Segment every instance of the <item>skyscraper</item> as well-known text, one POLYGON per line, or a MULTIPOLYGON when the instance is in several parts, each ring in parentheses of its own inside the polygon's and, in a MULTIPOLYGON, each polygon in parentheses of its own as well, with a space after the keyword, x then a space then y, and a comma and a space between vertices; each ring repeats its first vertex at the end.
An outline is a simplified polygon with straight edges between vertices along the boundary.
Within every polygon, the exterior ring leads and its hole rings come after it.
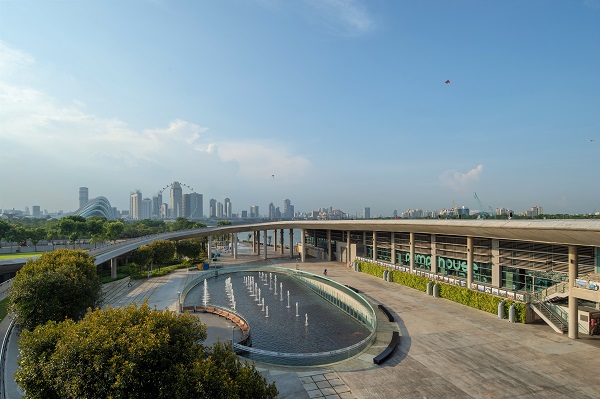
POLYGON ((289 199, 284 199, 283 204, 283 213, 282 217, 285 219, 293 219, 294 215, 294 207, 289 199))
POLYGON ((86 187, 80 187, 79 190, 79 209, 83 207, 88 203, 89 199, 88 188, 86 187))
POLYGON ((364 207, 363 212, 363 218, 366 219, 370 219, 370 207, 364 207))
POLYGON ((183 216, 183 200, 181 184, 176 181, 171 184, 171 188, 170 192, 171 196, 171 218, 175 219, 179 217, 183 216))
POLYGON ((183 194, 183 216, 190 219, 195 220, 203 218, 203 195, 196 193, 192 193, 188 194, 183 194))
POLYGON ((215 218, 217 215, 217 201, 214 199, 210 199, 209 202, 209 218, 215 218))
POLYGON ((158 192, 152 199, 152 213, 151 218, 160 218, 162 199, 162 192, 158 192))
POLYGON ((142 203, 140 219, 150 219, 152 214, 152 200, 149 198, 143 198, 142 203))
POLYGON ((268 215, 268 219, 274 219, 276 217, 275 214, 275 207, 273 203, 271 202, 269 205, 268 210, 269 208, 268 215))
POLYGON ((250 218, 258 218, 259 216, 259 207, 255 205, 256 206, 251 206, 250 211, 250 218))
POLYGON ((216 214, 217 218, 223 218, 224 216, 224 211, 223 213, 224 208, 222 203, 221 202, 217 202, 217 212, 216 214))
POLYGON ((141 219, 142 203, 142 194, 140 190, 136 190, 136 191, 131 193, 130 196, 130 210, 129 217, 136 220, 141 219))
POLYGON ((231 218, 232 212, 232 206, 231 202, 229 198, 225 198, 224 203, 224 209, 225 217, 227 218, 231 218))

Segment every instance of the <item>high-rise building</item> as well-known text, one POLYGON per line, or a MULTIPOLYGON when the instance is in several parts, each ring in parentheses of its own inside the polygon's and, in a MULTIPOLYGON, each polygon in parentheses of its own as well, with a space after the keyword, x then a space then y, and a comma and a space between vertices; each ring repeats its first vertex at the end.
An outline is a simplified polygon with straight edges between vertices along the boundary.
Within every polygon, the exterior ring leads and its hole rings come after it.
POLYGON ((169 214, 169 210, 168 205, 167 203, 162 203, 160 209, 160 218, 163 219, 167 219, 169 214))
POLYGON ((188 194, 183 194, 183 216, 190 219, 195 220, 203 218, 203 195, 196 193, 192 193, 188 194))
POLYGON ((158 192, 152 199, 152 213, 151 218, 160 218, 162 199, 162 192, 158 192))
POLYGON ((366 219, 370 219, 370 207, 364 207, 363 212, 363 218, 366 219))
POLYGON ((35 218, 40 218, 41 216, 40 206, 36 205, 33 205, 32 208, 32 216, 35 218))
POLYGON ((231 218, 232 214, 232 206, 231 202, 229 198, 225 198, 224 203, 224 213, 226 218, 231 218))
POLYGON ((183 200, 181 184, 176 181, 171 184, 170 195, 171 193, 171 218, 175 219, 179 217, 183 216, 183 200))
POLYGON ((294 215, 294 207, 289 199, 284 199, 283 204, 283 213, 282 217, 285 219, 293 219, 294 215))
POLYGON ((86 187, 80 187, 79 190, 79 208, 77 209, 83 208, 89 201, 89 197, 88 188, 86 187))
POLYGON ((272 219, 271 220, 276 218, 275 215, 275 207, 273 203, 271 202, 268 207, 268 219, 272 219))
POLYGON ((244 210, 242 210, 241 214, 241 218, 243 219, 247 219, 248 217, 248 211, 244 210))
POLYGON ((223 218, 224 216, 224 208, 222 203, 221 202, 217 202, 217 210, 216 214, 217 218, 223 218))
POLYGON ((214 199, 210 199, 209 202, 209 218, 213 218, 217 217, 217 201, 214 199))
POLYGON ((142 203, 142 194, 140 190, 136 190, 136 191, 131 193, 130 196, 130 208, 129 217, 136 220, 141 219, 142 203))
POLYGON ((150 219, 152 214, 152 199, 149 198, 145 198, 142 200, 141 215, 140 219, 150 219))
POLYGON ((250 212, 250 218, 259 218, 259 207, 256 205, 252 206, 251 205, 250 212))

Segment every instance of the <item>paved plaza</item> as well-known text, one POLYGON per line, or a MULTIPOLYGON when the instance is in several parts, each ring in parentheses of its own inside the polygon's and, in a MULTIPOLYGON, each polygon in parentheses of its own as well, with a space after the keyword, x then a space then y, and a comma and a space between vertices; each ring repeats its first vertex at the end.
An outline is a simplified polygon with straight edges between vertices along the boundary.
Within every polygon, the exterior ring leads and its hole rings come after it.
MULTIPOLYGON (((359 289, 362 295, 374 303, 382 303, 392 311, 398 323, 389 323, 379 310, 378 321, 382 326, 377 340, 368 351, 352 359, 325 367, 297 368, 256 364, 268 380, 276 382, 281 398, 542 398, 600 398, 600 341, 586 336, 574 341, 542 324, 531 325, 512 324, 493 315, 473 309, 371 276, 356 272, 341 263, 316 261, 309 258, 306 263, 298 263, 300 269, 319 274, 327 267, 329 278, 359 289), (372 357, 384 349, 394 328, 401 332, 401 344, 394 356, 381 366, 373 364, 372 357)), ((117 306, 146 300, 158 309, 176 309, 178 296, 188 282, 198 276, 199 272, 182 270, 163 277, 133 281, 121 280, 105 286, 106 305, 117 306)), ((265 260, 241 251, 240 259, 234 260, 226 254, 221 259, 224 267, 237 264, 276 265, 295 268, 297 262, 288 258, 272 258, 265 260)), ((207 344, 232 337, 231 323, 217 316, 200 315, 208 327, 207 344)), ((16 358, 15 346, 10 346, 9 361, 16 358)), ((20 397, 13 386, 7 398, 20 397)))

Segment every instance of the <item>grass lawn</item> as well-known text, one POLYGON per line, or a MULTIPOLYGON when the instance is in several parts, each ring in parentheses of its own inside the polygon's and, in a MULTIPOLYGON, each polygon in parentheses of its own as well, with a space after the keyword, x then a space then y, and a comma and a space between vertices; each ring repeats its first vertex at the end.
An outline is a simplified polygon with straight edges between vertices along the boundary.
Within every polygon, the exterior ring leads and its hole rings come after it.
POLYGON ((26 252, 22 253, 1 254, 0 255, 0 260, 16 259, 21 258, 31 258, 40 256, 43 252, 26 252))

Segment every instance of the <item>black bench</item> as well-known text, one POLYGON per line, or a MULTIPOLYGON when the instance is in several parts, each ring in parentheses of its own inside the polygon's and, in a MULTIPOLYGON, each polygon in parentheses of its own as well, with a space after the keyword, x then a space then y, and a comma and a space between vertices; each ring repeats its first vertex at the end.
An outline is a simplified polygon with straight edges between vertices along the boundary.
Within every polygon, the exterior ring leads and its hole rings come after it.
POLYGON ((395 320, 394 316, 391 313, 384 305, 380 304, 378 306, 379 310, 380 309, 384 312, 387 317, 389 322, 394 322, 395 320))
POLYGON ((373 362, 378 365, 382 364, 384 362, 393 355, 400 341, 400 336, 398 331, 394 331, 392 338, 389 344, 385 350, 375 357, 373 358, 373 362))

